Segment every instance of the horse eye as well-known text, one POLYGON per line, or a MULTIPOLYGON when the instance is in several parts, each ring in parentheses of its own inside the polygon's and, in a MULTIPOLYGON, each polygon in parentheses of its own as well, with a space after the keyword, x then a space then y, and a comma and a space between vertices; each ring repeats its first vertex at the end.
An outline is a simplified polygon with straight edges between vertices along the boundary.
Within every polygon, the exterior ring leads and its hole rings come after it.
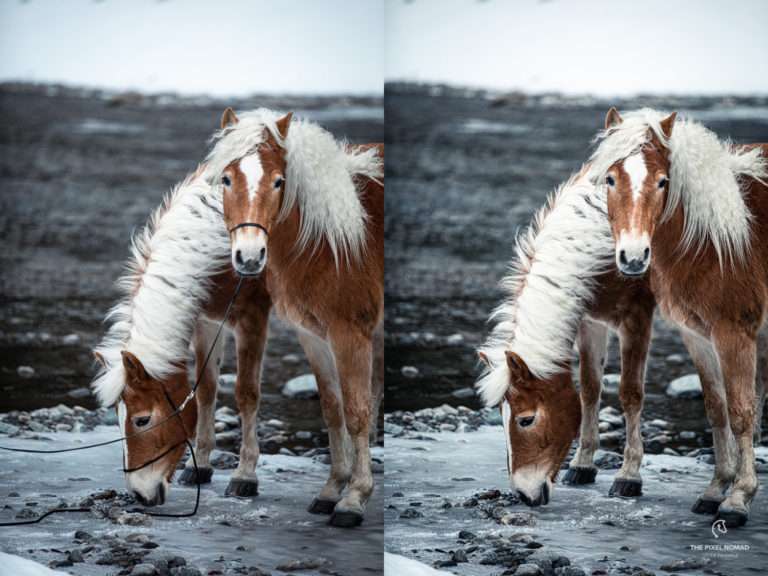
POLYGON ((223 175, 221 179, 221 181, 223 185, 228 187, 231 185, 231 181, 229 177, 225 175, 223 175))
POLYGON ((281 188, 284 182, 284 179, 281 177, 277 177, 274 183, 274 188, 279 189, 277 188, 281 188))
POLYGON ((142 428, 148 425, 152 417, 148 416, 141 416, 143 417, 138 417, 134 418, 133 422, 135 427, 139 428, 142 428))
POLYGON ((535 419, 535 416, 525 416, 527 417, 522 417, 517 420, 518 425, 522 428, 526 428, 530 426, 534 423, 535 419))
POLYGON ((607 185, 612 187, 615 185, 615 181, 613 177, 611 175, 607 175, 606 177, 606 181, 607 185))
POLYGON ((662 177, 659 181, 658 186, 659 189, 662 189, 667 185, 668 181, 666 177, 662 177))

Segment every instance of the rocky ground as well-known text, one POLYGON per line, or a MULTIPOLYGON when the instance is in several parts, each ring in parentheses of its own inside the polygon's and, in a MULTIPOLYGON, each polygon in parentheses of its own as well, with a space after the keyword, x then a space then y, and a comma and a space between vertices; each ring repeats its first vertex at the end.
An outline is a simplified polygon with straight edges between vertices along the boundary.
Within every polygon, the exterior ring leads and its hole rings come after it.
MULTIPOLYGON (((698 435, 677 428, 669 422, 654 420, 643 423, 646 452, 643 469, 644 495, 638 499, 607 497, 613 474, 621 466, 624 430, 623 418, 610 406, 600 411, 601 447, 595 458, 600 471, 595 485, 580 487, 557 485, 551 504, 537 509, 526 508, 508 488, 503 431, 498 411, 445 405, 416 411, 398 411, 385 415, 386 550, 411 557, 440 569, 459 574, 535 576, 627 575, 642 576, 672 572, 691 574, 754 574, 768 558, 764 550, 768 522, 763 495, 757 497, 748 527, 730 533, 719 542, 712 537, 710 517, 695 516, 689 510, 698 491, 703 491, 712 473, 713 455, 698 435), (698 550, 697 545, 747 546, 751 549, 698 550), (669 448, 668 443, 678 438, 678 449, 669 448), (682 441, 690 448, 680 448, 682 441)), ((759 448, 758 469, 762 482, 768 481, 768 450, 759 448)))
MULTIPOLYGON (((141 512, 133 497, 123 489, 119 444, 69 454, 33 455, 0 451, 0 522, 34 520, 52 508, 87 508, 89 512, 57 514, 29 527, 0 528, 2 549, 75 574, 114 574, 140 576, 250 575, 259 576, 276 572, 352 575, 381 572, 380 552, 383 538, 382 501, 379 494, 372 499, 366 520, 349 550, 338 539, 347 535, 325 524, 326 517, 309 515, 305 509, 328 475, 328 449, 318 446, 321 436, 307 432, 287 433, 285 424, 273 418, 260 425, 263 453, 259 467, 261 495, 253 500, 222 497, 231 470, 237 466, 240 428, 236 413, 224 406, 216 411, 217 446, 212 458, 214 482, 203 487, 200 511, 193 519, 155 518, 141 512)), ((63 406, 0 414, 0 446, 49 449, 102 441, 116 437, 118 432, 113 411, 63 406)), ((154 511, 181 513, 189 511, 194 502, 194 488, 173 486, 167 505, 154 511)), ((379 482, 383 464, 380 448, 374 448, 374 471, 379 482)))

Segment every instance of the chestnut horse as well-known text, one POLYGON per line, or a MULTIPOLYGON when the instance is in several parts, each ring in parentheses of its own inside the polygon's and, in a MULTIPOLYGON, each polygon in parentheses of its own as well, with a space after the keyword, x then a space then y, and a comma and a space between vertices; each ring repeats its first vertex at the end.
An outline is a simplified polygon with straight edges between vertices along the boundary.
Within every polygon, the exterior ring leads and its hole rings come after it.
MULTIPOLYGON (((623 464, 614 479, 610 495, 637 496, 642 494, 641 464, 643 453, 640 419, 644 395, 644 372, 650 340, 655 301, 647 279, 626 280, 620 277, 612 263, 612 243, 605 198, 589 181, 586 167, 557 190, 517 242, 517 257, 504 284, 509 297, 491 317, 498 322, 479 354, 488 367, 477 386, 487 405, 501 404, 507 447, 507 463, 512 483, 525 503, 534 506, 547 503, 557 474, 581 423, 579 445, 563 481, 577 485, 594 482, 597 472, 592 459, 599 443, 598 417, 603 367, 609 328, 616 330, 620 336, 622 369, 619 394, 625 414, 626 440, 623 464), (570 361, 575 340, 579 348, 580 402, 571 380, 570 361)), ((701 376, 709 419, 715 423, 722 415, 722 402, 708 401, 717 397, 718 372, 686 337, 686 342, 701 376)), ((718 458, 715 475, 706 493, 721 490, 728 458, 718 458)))
POLYGON ((215 143, 208 157, 207 178, 223 194, 224 218, 230 235, 232 266, 242 275, 264 275, 277 312, 298 328, 311 364, 335 372, 334 378, 318 380, 323 411, 329 430, 333 482, 329 482, 310 508, 310 512, 331 513, 331 525, 356 526, 363 520, 365 506, 373 489, 369 444, 374 348, 383 346, 383 145, 345 147, 319 126, 265 109, 243 113, 239 119, 229 107, 222 116, 222 129, 214 137, 215 143), (351 442, 351 463, 348 459, 347 432, 351 442))
MULTIPOLYGON (((229 264, 227 235, 223 223, 221 198, 211 194, 210 186, 200 177, 201 168, 173 190, 134 241, 128 273, 118 281, 123 296, 106 318, 112 325, 94 352, 102 367, 92 386, 103 406, 116 406, 123 436, 149 430, 124 442, 123 450, 127 484, 139 501, 147 505, 163 504, 176 466, 185 453, 185 439, 196 437, 196 453, 200 476, 196 477, 190 460, 180 480, 186 483, 209 482, 212 475, 209 456, 214 446, 214 413, 219 367, 223 350, 223 336, 212 350, 217 326, 234 291, 237 279, 229 264), (195 402, 187 402, 179 417, 169 418, 191 392, 186 373, 189 343, 193 342, 199 383, 195 402), (203 363, 210 349, 212 355, 203 373, 203 363)), ((261 366, 271 302, 263 281, 245 282, 228 320, 236 335, 238 370, 235 393, 241 415, 243 438, 238 465, 227 488, 227 494, 247 496, 257 493, 255 466, 259 451, 256 426, 261 366)))
POLYGON ((729 526, 742 526, 748 519, 750 503, 758 487, 753 442, 757 409, 761 409, 762 393, 756 395, 756 367, 768 306, 768 178, 768 144, 736 146, 720 141, 716 135, 696 122, 646 109, 621 117, 613 107, 605 118, 605 130, 597 136, 599 144, 592 157, 591 179, 607 192, 607 201, 617 267, 624 276, 635 278, 649 271, 652 288, 663 314, 711 354, 709 362, 720 367, 724 383, 728 417, 712 424, 717 427, 729 426, 737 442, 738 456, 730 494, 711 495, 719 517, 729 526))

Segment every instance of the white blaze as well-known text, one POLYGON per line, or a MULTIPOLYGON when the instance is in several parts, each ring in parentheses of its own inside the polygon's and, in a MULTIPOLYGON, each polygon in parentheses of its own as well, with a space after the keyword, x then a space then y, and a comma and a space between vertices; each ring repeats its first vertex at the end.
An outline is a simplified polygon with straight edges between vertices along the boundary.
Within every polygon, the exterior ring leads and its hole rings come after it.
POLYGON ((633 201, 637 201, 641 194, 643 184, 647 176, 648 172, 643 155, 640 152, 627 158, 624 162, 623 167, 628 176, 629 176, 633 201))
POLYGON ((248 194, 249 202, 252 202, 256 194, 260 182, 263 176, 264 172, 260 157, 258 153, 255 153, 243 158, 240 162, 240 170, 245 177, 248 194))

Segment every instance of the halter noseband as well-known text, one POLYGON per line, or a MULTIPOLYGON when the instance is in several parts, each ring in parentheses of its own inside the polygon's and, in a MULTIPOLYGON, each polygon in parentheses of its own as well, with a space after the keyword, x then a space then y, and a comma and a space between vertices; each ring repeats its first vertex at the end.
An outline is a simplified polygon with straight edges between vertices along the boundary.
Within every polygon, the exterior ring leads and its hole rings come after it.
POLYGON ((247 222, 243 222, 231 228, 229 231, 230 234, 241 228, 252 227, 259 229, 263 231, 265 235, 269 236, 269 232, 262 224, 258 223, 247 222))

